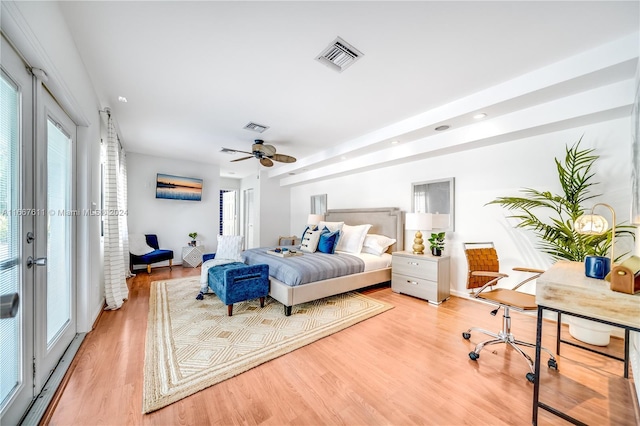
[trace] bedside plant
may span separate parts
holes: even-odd
[[[195,247],[196,245],[196,238],[198,234],[197,232],[191,232],[193,233],[189,233],[188,235],[191,239],[192,240],[190,244],[191,246]]]
[[[445,232],[441,232],[439,233],[432,233],[430,238],[428,240],[430,244],[430,248],[433,256],[441,256],[444,249]]]

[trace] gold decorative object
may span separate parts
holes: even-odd
[[[419,213],[407,213],[405,217],[405,229],[410,230],[416,230],[413,247],[413,253],[421,255],[424,254],[424,241],[422,237],[422,230],[432,230],[433,215],[430,213]]]

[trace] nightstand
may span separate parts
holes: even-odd
[[[183,267],[190,267],[194,268],[198,266],[202,263],[203,255],[203,246],[188,246],[182,248],[182,263]]]
[[[444,256],[436,257],[426,253],[422,255],[417,255],[407,251],[401,251],[392,253],[392,290],[397,293],[402,293],[428,300],[430,303],[438,305],[450,296],[450,260],[449,256]]]

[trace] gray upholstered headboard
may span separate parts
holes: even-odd
[[[338,222],[342,221],[348,225],[372,224],[372,226],[369,231],[370,234],[378,234],[387,236],[396,239],[397,243],[390,247],[389,252],[395,251],[404,250],[404,213],[398,208],[390,207],[385,208],[340,209],[334,209],[328,210],[325,214],[325,221],[332,222]]]

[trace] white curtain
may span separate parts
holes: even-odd
[[[125,212],[119,215],[119,229],[122,242],[125,271],[125,277],[127,278],[135,276],[128,267],[130,259],[128,235],[128,206],[127,183],[127,167],[126,154],[123,148],[120,145],[118,185],[118,196],[119,204]]]
[[[104,228],[104,262],[105,296],[108,310],[119,309],[128,297],[128,289],[126,281],[128,274],[128,243],[126,193],[126,159],[120,147],[113,119],[109,115],[107,122],[106,156],[104,167],[104,203],[105,215],[103,220]]]

